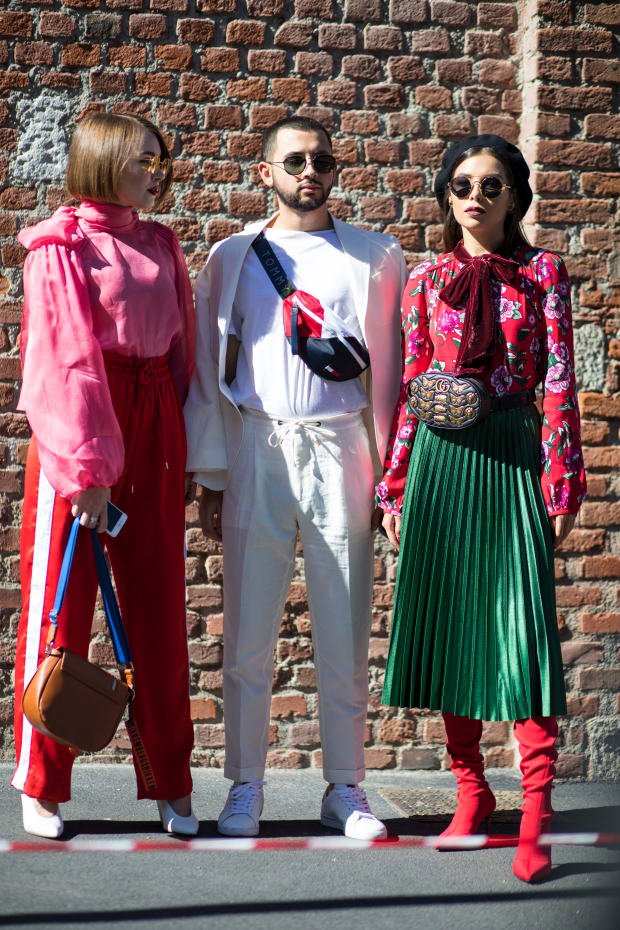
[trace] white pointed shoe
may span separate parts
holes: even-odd
[[[384,824],[372,814],[364,791],[358,786],[351,786],[344,784],[335,784],[330,792],[326,791],[323,797],[321,809],[321,823],[326,826],[341,830],[347,837],[360,840],[368,840],[381,839],[387,837],[387,830]]]
[[[64,828],[63,820],[59,809],[55,814],[43,815],[37,808],[35,799],[21,792],[21,796],[23,825],[25,832],[37,836],[49,839],[57,839],[62,835]]]
[[[195,836],[198,832],[199,826],[199,822],[190,805],[190,814],[184,817],[175,812],[173,808],[169,802],[165,800],[158,800],[157,805],[162,826],[165,832],[189,836]]]
[[[263,808],[264,799],[263,792],[264,780],[255,780],[248,782],[233,785],[230,789],[226,803],[218,819],[217,828],[220,835],[233,836],[249,837],[259,835],[259,821]]]

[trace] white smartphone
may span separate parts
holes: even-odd
[[[124,525],[127,519],[127,514],[109,500],[107,501],[107,527],[106,531],[111,537],[116,537]]]

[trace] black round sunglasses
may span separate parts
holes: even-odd
[[[449,186],[452,193],[459,199],[464,199],[469,196],[476,182],[479,183],[481,192],[486,199],[494,199],[500,196],[504,189],[512,189],[511,185],[505,184],[498,176],[486,176],[482,178],[470,178],[465,175],[457,175],[449,181]]]
[[[315,171],[320,174],[326,174],[331,172],[335,168],[336,162],[335,158],[331,155],[327,154],[318,154],[311,156],[307,156],[300,154],[293,154],[288,156],[281,162],[270,162],[268,164],[282,166],[289,175],[296,176],[300,175],[305,169],[308,163],[311,163]]]

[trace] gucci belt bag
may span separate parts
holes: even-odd
[[[483,382],[473,377],[457,376],[451,373],[431,371],[417,376],[410,380],[407,389],[407,402],[410,412],[420,421],[431,427],[445,429],[465,429],[485,419],[488,414],[497,410],[529,405],[535,402],[535,391],[531,389],[498,396],[490,395]]]

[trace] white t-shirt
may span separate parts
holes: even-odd
[[[299,356],[293,355],[284,331],[283,302],[252,248],[250,247],[242,268],[233,306],[230,331],[241,341],[235,379],[230,388],[237,405],[283,418],[336,416],[358,411],[369,404],[359,378],[340,383],[326,380],[312,372]],[[267,228],[265,234],[285,272],[296,288],[311,294],[338,317],[347,333],[364,343],[353,300],[346,261],[335,231],[303,232]]]

